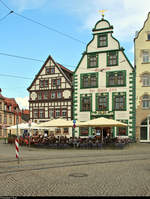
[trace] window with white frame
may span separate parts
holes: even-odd
[[[43,99],[48,99],[49,98],[49,94],[48,91],[45,91],[43,94]]]
[[[4,124],[7,124],[7,116],[8,115],[4,114]]]
[[[69,132],[69,128],[64,128],[64,129],[63,133],[66,134],[70,133]]]
[[[40,88],[43,88],[48,87],[49,83],[49,81],[44,79],[45,80],[40,80]]]
[[[0,113],[0,124],[2,124],[2,115]]]
[[[2,128],[0,126],[0,136],[2,136]]]
[[[142,82],[143,86],[150,86],[150,74],[143,74],[142,77]]]
[[[38,118],[38,110],[34,109],[36,110],[33,110],[33,118],[36,119]]]
[[[39,112],[39,118],[41,119],[45,118],[45,113],[44,109],[40,109]]]
[[[143,51],[143,63],[148,63],[150,60],[150,56],[148,51]]]
[[[60,78],[58,79],[52,79],[52,87],[56,87],[61,85],[61,79]]]
[[[39,92],[38,95],[38,100],[42,100],[42,92]]]
[[[53,66],[49,67],[46,67],[45,70],[46,74],[55,74],[55,67]]]
[[[144,95],[142,98],[142,108],[145,109],[149,109],[150,107],[150,96],[148,95]]]
[[[0,110],[2,110],[2,102],[0,102]]]
[[[60,134],[61,133],[61,129],[59,128],[55,128],[55,132],[56,134]]]
[[[56,92],[51,92],[51,99],[55,99],[56,97]]]
[[[55,114],[56,118],[60,117],[61,114],[60,109],[56,109]]]
[[[57,91],[57,98],[59,98],[59,100],[62,96],[62,92],[61,91]]]
[[[12,109],[11,105],[10,107],[9,105],[9,111],[13,110]]]
[[[12,122],[12,115],[9,115],[9,123],[11,126]]]
[[[53,109],[49,109],[49,118],[54,118],[54,110]]]
[[[65,117],[67,116],[67,111],[68,110],[64,109],[62,111],[62,116]]]

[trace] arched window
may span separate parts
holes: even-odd
[[[148,118],[144,119],[141,123],[141,125],[147,125],[147,119]]]
[[[148,95],[144,95],[142,98],[142,107],[145,109],[149,109],[150,107],[150,96]]]
[[[143,86],[150,86],[150,74],[143,74],[142,77],[142,82]]]
[[[149,52],[145,50],[143,52],[143,63],[148,63],[150,61]]]

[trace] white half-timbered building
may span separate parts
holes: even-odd
[[[73,72],[68,69],[60,64],[55,62],[51,56],[48,56],[48,57],[33,81],[27,90],[29,91],[29,101],[30,119],[34,122],[40,123],[51,119],[58,118],[66,118],[67,120],[71,120],[73,116],[72,107],[72,92],[73,94],[72,80]]]
[[[115,137],[135,138],[135,71],[125,54],[123,49],[117,39],[113,38],[113,28],[108,21],[103,18],[97,22],[93,30],[93,38],[87,45],[86,50],[83,54],[81,59],[74,73],[74,95],[73,99],[74,107],[74,120],[83,121],[87,121],[95,118],[102,117],[111,118],[128,124],[128,127],[122,128],[113,128],[113,132],[110,128],[104,128],[104,136],[110,134]],[[99,128],[95,130],[90,128],[75,128],[75,136],[92,136],[96,134],[99,135],[101,130]]]

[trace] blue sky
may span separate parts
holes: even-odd
[[[11,14],[3,20],[1,19],[10,12],[0,1],[0,57],[1,62],[0,69],[0,89],[1,87],[3,96],[16,98],[21,108],[27,107],[28,93],[27,89],[42,66],[42,62],[20,59],[2,55],[1,53],[11,54],[26,57],[30,57],[36,59],[45,61],[49,54],[58,62],[70,69],[74,70],[86,48],[86,44],[92,39],[92,29],[96,23],[102,17],[98,10],[106,9],[105,17],[114,28],[113,36],[119,40],[121,46],[125,48],[125,53],[133,65],[134,63],[134,41],[135,32],[141,29],[147,17],[147,15],[150,10],[150,1],[148,0],[139,1],[135,0],[54,0],[2,0],[9,8],[17,13],[46,25],[49,27],[71,36],[83,42],[83,43],[78,42],[62,35],[26,20],[24,18],[20,17],[13,13]],[[21,76],[22,78],[7,77],[2,74],[17,76]]]

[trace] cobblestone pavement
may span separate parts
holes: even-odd
[[[150,144],[133,144],[129,147],[121,150],[100,150],[92,149],[94,150],[62,149],[58,150],[54,149],[41,149],[24,147],[20,147],[20,162],[19,165],[15,158],[15,149],[14,145],[0,143],[0,196],[150,196]]]

